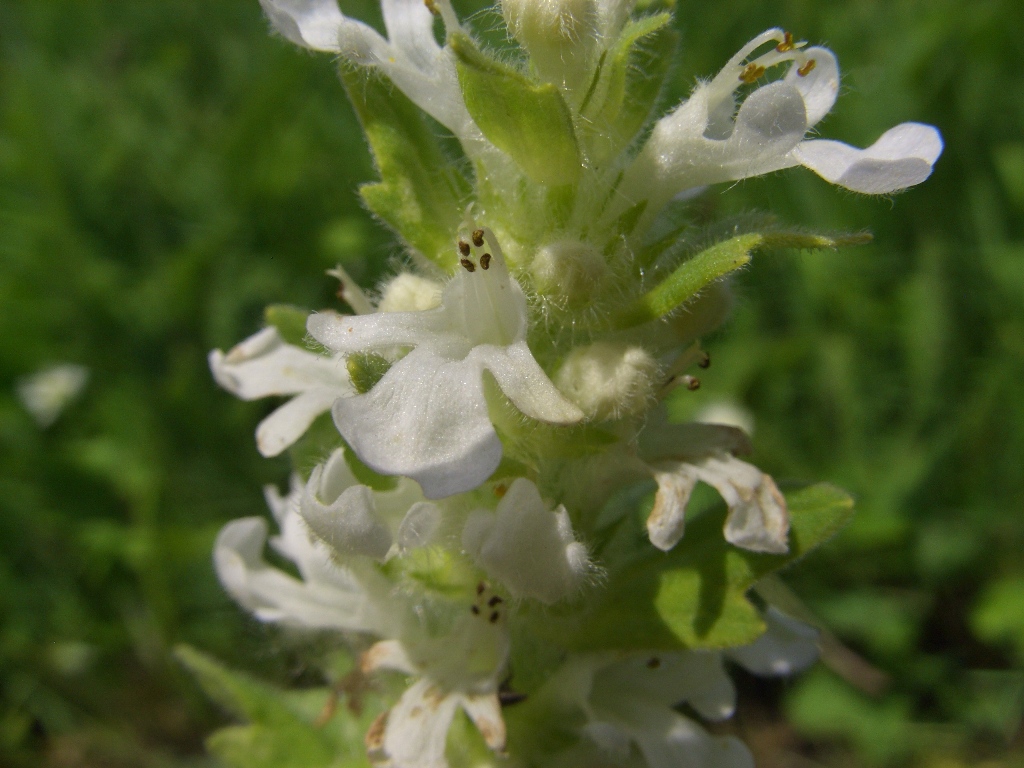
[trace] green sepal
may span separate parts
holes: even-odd
[[[346,710],[344,715],[337,714],[322,726],[317,721],[332,696],[328,689],[287,692],[262,682],[245,673],[228,669],[213,658],[187,645],[178,645],[174,655],[193,675],[206,694],[230,714],[247,724],[222,728],[207,739],[207,749],[225,765],[235,768],[330,768],[369,766],[362,744],[362,734],[382,707],[375,701],[363,701],[363,710],[357,718]]]
[[[311,311],[290,305],[280,304],[266,306],[264,313],[264,319],[267,325],[274,327],[284,342],[297,346],[304,346],[304,342],[307,336],[306,323]]]
[[[532,80],[482,53],[465,33],[455,33],[448,41],[456,56],[457,71],[466,107],[481,131],[492,144],[509,155],[524,173],[535,182],[556,186],[572,184],[578,180],[582,166],[570,110],[556,86]]]
[[[632,327],[667,316],[684,305],[708,285],[749,263],[755,251],[779,249],[832,249],[869,242],[871,238],[867,233],[837,236],[782,231],[742,234],[717,243],[687,259],[657,286],[641,296],[613,319],[613,326],[620,329]]]
[[[450,158],[445,155],[421,111],[381,73],[345,63],[340,67],[341,78],[368,140],[382,181],[361,186],[360,193],[368,208],[393,228],[404,240],[421,254],[437,264],[454,246],[453,237],[462,219],[463,208],[470,192],[470,185],[454,168]]]
[[[357,393],[362,394],[367,392],[380,381],[392,365],[391,361],[376,353],[356,353],[348,356],[346,364],[350,379]]]
[[[613,576],[594,610],[580,620],[571,621],[572,627],[551,620],[546,626],[557,635],[551,637],[574,651],[629,650],[677,650],[687,648],[724,648],[751,643],[766,629],[759,612],[745,593],[761,578],[796,561],[833,536],[853,518],[853,500],[844,491],[827,484],[819,484],[786,494],[791,520],[788,553],[783,555],[760,554],[741,549],[724,541],[721,514],[705,514],[689,525],[682,541],[669,553],[661,553],[645,542],[640,557]]]
[[[619,39],[603,60],[595,79],[595,87],[579,110],[602,136],[611,138],[610,149],[614,151],[629,143],[645,123],[656,103],[673,58],[673,52],[678,42],[678,34],[671,26],[671,13],[660,13],[632,21],[626,25]]]

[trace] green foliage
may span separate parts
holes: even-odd
[[[362,742],[362,733],[368,727],[378,712],[363,711],[356,717],[352,712],[341,726],[337,718],[319,723],[320,713],[327,711],[332,693],[326,689],[295,692],[276,689],[247,674],[230,670],[208,656],[187,645],[175,648],[175,656],[195,677],[207,695],[234,717],[245,721],[248,725],[225,727],[207,738],[207,748],[229,768],[344,768],[369,765]]]
[[[382,181],[363,185],[359,191],[367,207],[392,227],[408,243],[427,259],[440,264],[453,247],[452,234],[460,223],[468,185],[445,155],[424,115],[381,73],[356,67],[346,63],[339,70],[347,93],[355,109],[374,156]]]
[[[273,304],[267,306],[264,312],[264,318],[267,324],[274,327],[280,336],[286,343],[302,347],[307,336],[306,323],[310,313],[306,310],[288,305]]]
[[[450,42],[457,57],[459,80],[467,108],[482,132],[494,145],[509,155],[528,177],[540,183],[556,186],[572,184],[578,179],[582,167],[571,113],[557,87],[551,84],[535,82],[480,52],[466,35],[459,33],[453,35]]]
[[[639,560],[612,576],[597,607],[564,642],[573,650],[673,650],[683,648],[721,648],[750,643],[765,630],[759,613],[746,594],[757,580],[796,561],[827,540],[849,522],[853,514],[853,502],[844,492],[827,485],[815,485],[787,495],[791,517],[790,552],[784,555],[757,554],[731,546],[722,538],[720,514],[705,514],[688,526],[683,545],[663,554],[648,546],[639,548]],[[631,526],[631,518],[620,525]]]

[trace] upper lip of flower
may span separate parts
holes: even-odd
[[[487,370],[503,392],[524,415],[546,422],[564,424],[580,421],[584,414],[561,395],[534,358],[525,340],[527,323],[525,295],[507,270],[499,245],[488,230],[478,230],[475,237],[480,267],[463,256],[472,268],[461,269],[443,291],[441,307],[421,312],[378,313],[354,317],[321,314],[311,316],[307,326],[311,335],[333,351],[343,354],[410,346],[414,348],[395,363],[367,394],[337,400],[332,411],[339,431],[364,462],[377,471],[417,479],[428,498],[439,498],[476,488],[497,468],[503,448],[488,414],[482,374]]]

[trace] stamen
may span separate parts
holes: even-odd
[[[478,596],[483,594],[486,589],[486,585],[484,581],[479,581],[476,588],[476,592]]]
[[[776,51],[783,53],[788,52],[796,48],[792,34],[788,31],[783,33],[783,41],[778,44]]]
[[[475,271],[476,267],[473,262],[466,258],[461,258],[460,261],[461,266],[471,273]]]
[[[805,77],[813,71],[816,66],[816,59],[810,59],[803,65],[797,69],[797,74],[802,77]]]
[[[495,595],[488,600],[487,605],[492,608],[499,604],[503,602],[503,599],[499,596]]]
[[[498,694],[499,702],[502,707],[510,706],[521,702],[527,699],[527,694],[522,693],[509,690],[499,690]]]
[[[508,486],[504,483],[500,483],[494,487],[494,493],[499,499],[504,497],[508,490]]]
[[[766,72],[766,67],[753,62],[746,65],[739,77],[740,81],[747,84],[752,84]]]
[[[475,604],[470,607],[471,612],[475,615],[479,615],[480,613],[480,608],[476,605]]]
[[[702,356],[697,362],[697,364],[700,368],[705,369],[709,368],[711,364],[711,360],[710,355],[706,352],[702,352]]]
[[[661,664],[661,660],[657,657],[651,657],[646,663],[647,668],[653,670],[659,668]]]
[[[477,229],[473,231],[471,236],[473,244],[477,247],[482,247],[484,243],[484,229]]]
[[[424,0],[424,4],[428,9],[434,16],[441,16],[441,11],[437,5],[436,0]]]
[[[489,617],[489,622],[493,624],[497,622],[500,616],[499,611],[493,611]]]
[[[458,247],[459,251],[463,257],[468,257],[471,252],[470,244],[460,239],[458,242]]]
[[[699,379],[695,377],[687,375],[683,375],[682,379],[683,382],[690,391],[695,391],[699,389],[701,385],[701,383]]]
[[[483,270],[488,270],[490,265],[491,258],[492,258],[490,253],[484,252],[479,259],[480,265]]]

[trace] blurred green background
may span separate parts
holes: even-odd
[[[251,433],[271,403],[241,404],[215,387],[205,366],[208,349],[229,346],[260,327],[263,305],[281,301],[314,308],[331,302],[332,285],[322,271],[339,261],[369,285],[395,262],[398,246],[359,206],[355,190],[374,170],[328,56],[310,56],[269,35],[256,2],[3,0],[0,17],[0,766],[205,766],[202,737],[225,720],[168,654],[182,640],[270,679],[301,684],[312,675],[291,647],[237,610],[219,589],[209,564],[212,538],[227,519],[264,512],[260,486],[287,478],[287,463],[259,459]],[[774,24],[835,49],[844,70],[843,95],[822,134],[864,146],[895,123],[914,119],[939,125],[948,148],[928,183],[890,200],[855,197],[800,170],[713,190],[698,203],[708,217],[769,209],[785,222],[826,230],[873,231],[873,245],[831,253],[764,256],[738,280],[735,319],[707,344],[714,360],[700,391],[673,401],[680,417],[724,400],[748,409],[755,419],[756,461],[780,479],[833,481],[857,495],[859,516],[845,533],[785,577],[788,584],[838,637],[827,664],[784,684],[743,677],[740,715],[730,726],[753,744],[761,767],[1024,765],[1024,133],[1024,5],[1017,0],[678,1],[683,50],[667,105],[719,68],[745,40]],[[15,396],[16,382],[54,362],[77,362],[91,371],[85,390],[49,428],[40,428]],[[352,15],[371,14],[365,3],[345,6]]]

